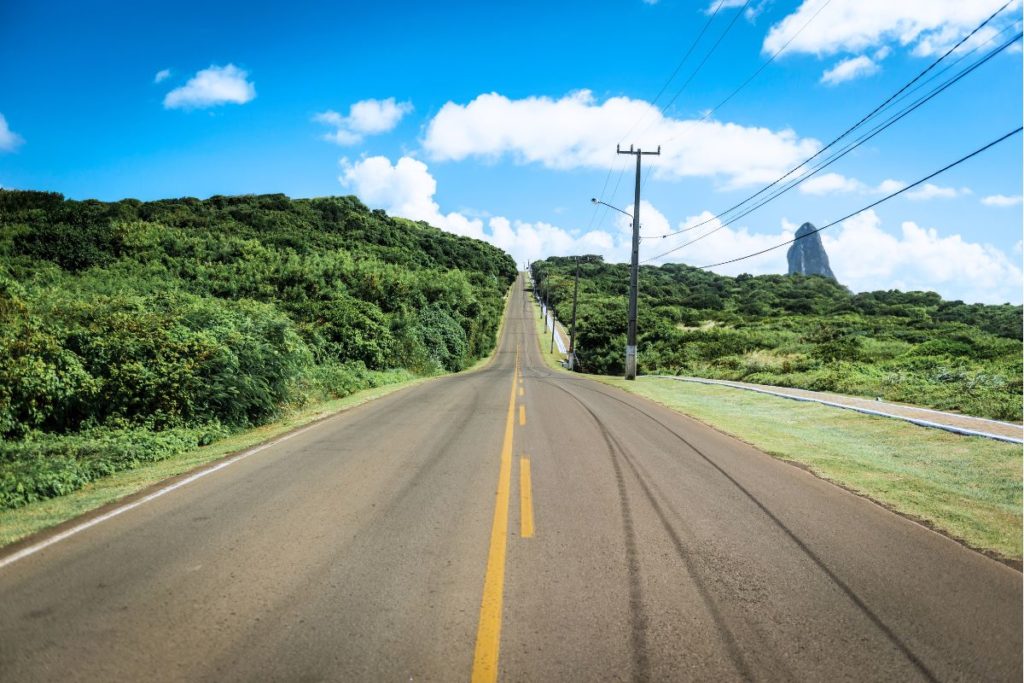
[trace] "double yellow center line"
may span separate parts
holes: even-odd
[[[520,350],[517,344],[512,386],[510,393],[500,464],[495,506],[475,648],[472,676],[473,683],[490,683],[497,680],[502,616],[503,594],[509,520],[509,509],[512,469],[516,398],[523,395],[520,361]],[[521,537],[531,538],[534,530],[530,466],[530,460],[524,456],[520,459],[521,527]],[[520,404],[519,425],[525,427],[525,407]]]

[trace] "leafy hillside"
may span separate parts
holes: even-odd
[[[69,491],[98,476],[208,442],[235,429],[261,424],[298,405],[421,374],[460,370],[491,351],[502,312],[503,296],[516,274],[513,259],[488,244],[369,210],[353,196],[297,200],[279,195],[118,202],[68,201],[53,193],[0,191],[0,437],[0,509]]]
[[[638,352],[641,373],[692,375],[869,396],[994,418],[1021,420],[1021,360],[1022,310],[1020,306],[968,304],[944,300],[933,292],[880,291],[854,294],[832,280],[818,276],[780,275],[727,277],[679,264],[640,268]],[[600,374],[622,373],[626,332],[627,264],[605,264],[599,257],[584,257],[581,273],[577,342],[582,371]],[[571,310],[574,260],[555,257],[533,263],[533,275],[542,293],[548,294],[560,318],[567,321]]]

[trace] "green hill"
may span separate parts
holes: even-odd
[[[640,373],[689,375],[862,395],[1005,420],[1021,420],[1021,365],[1022,311],[1021,306],[969,304],[944,300],[934,292],[880,291],[854,294],[831,279],[817,276],[779,275],[726,277],[680,264],[641,268],[638,304],[638,356]],[[591,255],[581,267],[577,345],[582,371],[600,374],[622,374],[627,323],[628,265],[607,263]],[[533,275],[542,293],[547,294],[561,319],[569,320],[575,263],[571,258],[554,257],[532,264]]]
[[[510,256],[485,243],[367,209],[354,196],[296,200],[280,195],[190,198],[145,202],[129,199],[114,203],[65,200],[60,194],[0,190],[0,483],[0,509],[69,491],[101,475],[209,442],[233,430],[263,423],[294,407],[412,376],[459,370],[492,351],[505,294],[517,271]]]

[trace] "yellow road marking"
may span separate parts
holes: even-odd
[[[521,405],[519,407],[519,426],[525,426],[526,422],[525,410],[525,406]]]
[[[515,407],[515,376],[514,372],[506,420],[506,428],[503,442],[495,507],[477,634],[471,680],[475,683],[491,683],[497,680],[498,669],[504,580],[507,544]],[[515,362],[517,372],[519,367],[519,346],[517,345]]]
[[[524,394],[524,388],[520,385],[519,389],[518,390],[518,394],[521,398]]]
[[[521,538],[531,538],[534,533],[534,527],[530,461],[526,456],[522,456],[520,460],[520,478],[521,508],[520,512],[521,522]]]

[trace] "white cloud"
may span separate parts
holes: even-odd
[[[798,186],[800,193],[815,195],[822,195],[839,193],[860,192],[865,190],[864,184],[858,180],[835,173],[827,173],[811,177]]]
[[[338,180],[371,207],[385,209],[389,214],[422,221],[453,233],[488,241],[510,253],[518,263],[559,254],[598,253],[617,260],[628,259],[630,234],[620,231],[615,234],[598,230],[579,235],[546,222],[527,222],[494,215],[487,220],[467,216],[467,212],[442,213],[435,199],[436,182],[424,162],[404,156],[393,164],[384,156],[366,158],[354,163],[342,159],[343,172]]]
[[[653,259],[652,264],[680,262],[696,266],[720,262],[741,255],[766,249],[792,238],[797,226],[784,222],[781,233],[753,233],[746,227],[725,226],[707,210],[678,224],[676,230],[682,230],[702,223],[701,227],[674,237],[658,240],[646,240],[642,243],[641,260]],[[739,262],[714,268],[714,272],[725,275],[735,276],[741,273],[759,274],[782,273],[786,271],[785,252],[781,249]],[[705,234],[710,235],[680,250],[662,257],[660,255],[669,250]]]
[[[935,228],[923,228],[911,221],[903,222],[898,236],[882,231],[880,217],[872,210],[868,210],[820,234],[834,272],[840,282],[855,291],[866,291],[892,289],[938,291],[944,298],[986,303],[1021,302],[1022,274],[1020,264],[992,245],[967,242],[959,235],[941,236]],[[710,236],[656,262],[682,262],[698,266],[718,262],[771,247],[792,239],[797,225],[783,220],[780,232],[766,234],[752,233],[745,228],[724,227]],[[715,272],[726,275],[780,273],[786,272],[786,246],[739,263],[713,268]],[[684,238],[690,239],[720,226],[716,219],[691,234],[646,243],[640,258],[647,258],[665,251]],[[683,228],[711,218],[713,214],[706,212],[678,224]]]
[[[659,109],[644,101],[615,96],[599,104],[590,92],[583,89],[558,99],[535,97],[513,100],[496,93],[483,94],[464,105],[447,102],[430,122],[422,145],[434,160],[461,160],[471,157],[493,160],[508,156],[521,163],[538,163],[550,169],[565,170],[584,167],[600,169],[619,168],[623,159],[614,153],[619,135],[643,122],[630,142],[651,150],[662,144],[662,156],[645,157],[644,163],[660,179],[700,176],[716,177],[733,187],[772,180],[820,148],[820,142],[810,138],[800,138],[790,129],[777,130],[714,121],[684,120],[663,117]]]
[[[22,137],[10,129],[4,116],[0,113],[0,152],[9,152],[14,150],[24,142]]]
[[[163,69],[156,73],[154,79],[154,83],[158,84],[171,76],[171,69]]]
[[[875,74],[881,69],[872,59],[864,55],[845,59],[823,73],[820,82],[830,85],[836,85],[840,83]]]
[[[757,2],[750,2],[748,6],[748,0],[712,0],[710,4],[705,8],[704,12],[709,15],[713,13],[718,9],[726,9],[747,6],[744,12],[744,16],[747,20],[752,22],[760,15],[771,0],[761,0]]]
[[[891,194],[905,187],[907,183],[892,179],[885,179],[876,186],[870,186],[859,180],[847,177],[837,173],[827,173],[814,176],[806,180],[797,187],[801,193],[813,195],[828,195],[842,193],[853,193],[879,195],[886,195]]]
[[[913,190],[907,192],[903,195],[908,199],[920,201],[938,198],[947,199],[971,194],[971,190],[965,187],[963,188],[943,187],[935,185],[931,183],[926,183]]]
[[[907,186],[905,182],[893,179],[885,179],[876,186],[870,186],[859,180],[836,173],[827,173],[811,177],[797,186],[800,193],[812,195],[827,195],[843,193],[856,193],[868,195],[891,195]],[[938,186],[931,183],[925,183],[913,190],[906,192],[903,196],[909,199],[920,201],[934,199],[954,198],[972,194],[970,188],[965,187],[959,188]]]
[[[404,116],[414,110],[411,102],[397,102],[394,97],[383,100],[368,99],[351,104],[347,118],[332,110],[319,113],[314,116],[315,121],[334,127],[335,131],[324,136],[324,138],[342,145],[349,145],[358,143],[367,135],[379,134],[393,130]]]
[[[959,235],[941,236],[935,228],[922,228],[912,221],[903,222],[898,236],[883,231],[878,215],[871,209],[821,234],[837,279],[855,291],[892,289],[937,291],[946,298],[985,303],[1020,302],[1022,276],[1020,264],[992,245],[967,242]],[[529,222],[497,216],[484,220],[456,212],[443,214],[434,197],[438,185],[424,162],[404,156],[393,165],[386,157],[370,157],[354,163],[342,159],[343,175],[338,179],[370,206],[387,210],[391,214],[424,221],[451,232],[485,240],[509,252],[518,263],[549,256],[593,253],[602,255],[610,262],[628,262],[630,250],[630,219],[617,213],[613,230],[577,234],[547,222]],[[784,220],[778,233],[753,233],[746,227],[727,226],[680,251],[653,262],[682,262],[699,266],[758,251],[792,239],[798,225]],[[750,259],[713,269],[726,275],[786,273],[785,247]],[[714,219],[692,232],[669,238],[641,241],[641,260],[647,259],[722,225]],[[674,229],[668,218],[648,202],[641,202],[642,235],[659,235]],[[707,210],[673,227],[677,230],[714,218]]]
[[[1014,206],[1022,203],[1022,195],[1009,196],[997,194],[984,197],[981,201],[985,206],[1005,207]]]
[[[1002,4],[997,0],[852,0],[831,3],[820,17],[794,38],[786,51],[808,53],[820,56],[841,53],[856,53],[889,43],[913,47],[914,54],[925,56],[947,49],[990,15]],[[823,0],[804,0],[797,9],[771,28],[763,43],[764,53],[773,53],[782,47],[821,7]],[[1003,22],[1015,20],[1015,11],[1003,12]],[[983,30],[974,39],[983,41],[994,35],[982,36]],[[1013,6],[1014,11],[1020,4],[1019,0]]]
[[[213,66],[198,72],[185,85],[170,91],[164,98],[164,107],[169,109],[180,108],[205,108],[229,103],[244,104],[255,98],[256,94],[254,85],[247,80],[247,72],[231,64],[223,67]]]
[[[842,223],[836,234],[822,233],[823,241],[837,279],[856,291],[895,288],[906,290],[930,290],[938,292],[948,299],[960,299],[970,302],[999,303],[1021,301],[1022,272],[1019,263],[1012,260],[1002,251],[991,245],[968,242],[958,235],[941,236],[935,228],[923,228],[911,221],[902,222],[900,235],[891,235],[881,229],[881,221],[874,211],[869,210]]]
[[[906,186],[906,183],[902,181],[893,179],[885,179],[875,189],[876,193],[884,195],[888,195],[896,192],[902,189]]]

